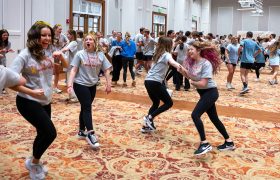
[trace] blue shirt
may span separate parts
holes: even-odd
[[[244,47],[243,48],[241,59],[241,62],[246,63],[254,63],[254,53],[260,49],[257,43],[255,42],[251,39],[246,39],[242,41],[241,41],[240,45]]]
[[[130,40],[129,41],[129,45],[124,39],[121,44],[122,50],[121,55],[124,57],[133,58],[136,52],[136,45],[134,41]]]
[[[265,58],[263,52],[264,54],[265,49],[261,46],[259,45],[260,48],[262,52],[258,54],[255,58],[256,59],[256,63],[265,63]]]

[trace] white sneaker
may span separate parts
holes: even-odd
[[[167,91],[170,97],[172,97],[173,91],[173,90],[167,88]]]
[[[87,141],[92,148],[96,149],[100,147],[100,144],[99,144],[96,136],[94,132],[95,131],[90,131],[92,132],[88,132],[86,138]]]
[[[25,160],[25,166],[28,171],[29,169],[29,174],[31,179],[34,180],[38,180],[45,179],[46,174],[48,173],[48,169],[40,163],[38,164],[33,164],[32,161],[32,157],[30,157]]]
[[[259,82],[260,80],[261,79],[257,78],[256,77],[255,82]]]
[[[62,93],[62,90],[58,89],[59,88],[54,88],[53,91],[53,93],[58,93],[56,94]]]
[[[231,87],[230,83],[227,83],[226,86],[229,91],[231,88]]]

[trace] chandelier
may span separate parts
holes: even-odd
[[[251,11],[253,17],[254,16],[263,16],[263,0],[238,0],[239,5],[240,3],[241,8],[236,10],[243,10],[247,11],[247,10]]]

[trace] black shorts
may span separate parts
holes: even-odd
[[[237,65],[233,63],[224,62],[227,64],[230,64],[235,67]]]
[[[153,57],[152,55],[144,55],[143,57],[143,61],[151,61]]]
[[[139,60],[143,60],[143,52],[136,52],[136,59]]]
[[[253,69],[253,65],[255,64],[251,63],[245,63],[241,62],[240,67],[240,68],[249,69]]]

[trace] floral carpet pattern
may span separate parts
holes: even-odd
[[[140,130],[144,116],[149,108],[149,105],[130,102],[111,100],[97,97],[93,104],[93,114],[94,126],[101,145],[100,150],[93,150],[84,139],[77,138],[79,107],[79,103],[66,103],[67,94],[63,93],[59,95],[54,95],[52,107],[52,119],[57,129],[58,135],[55,141],[43,156],[42,160],[49,169],[46,179],[118,179],[145,180],[208,179],[280,179],[280,123],[258,121],[250,119],[220,116],[231,136],[234,140],[237,147],[236,151],[219,152],[215,147],[223,143],[223,139],[206,115],[202,117],[205,124],[206,135],[214,150],[202,156],[197,157],[193,155],[194,151],[198,146],[199,137],[191,118],[191,112],[172,108],[155,119],[156,131],[150,134],[142,134]],[[18,112],[15,106],[15,93],[9,90],[9,94],[0,97],[0,179],[29,179],[29,175],[24,166],[24,159],[31,155],[33,141],[36,134],[35,130]],[[279,86],[267,86],[264,82],[252,82],[252,87],[257,90],[245,97],[237,97],[238,88],[233,92],[229,92],[224,89],[220,77],[217,84],[221,84],[219,104],[226,105],[241,106],[247,108],[257,108],[273,112],[279,112]],[[137,94],[146,95],[142,77],[137,80],[137,88],[129,88],[116,87],[112,91],[125,91],[130,95]],[[187,92],[181,91],[175,92],[173,98],[181,100],[196,101],[198,97],[194,90]],[[257,88],[257,83],[262,83],[262,88]],[[256,95],[263,90],[264,94]],[[99,89],[103,89],[102,84]],[[236,82],[240,83],[238,78]]]

